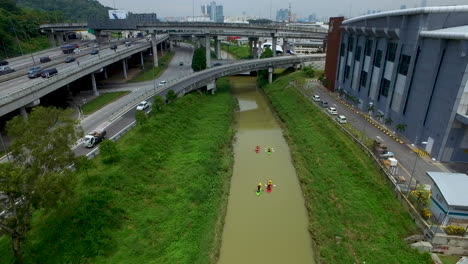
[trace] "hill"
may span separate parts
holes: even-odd
[[[108,16],[108,11],[112,8],[103,6],[101,3],[96,0],[17,0],[16,2],[19,7],[24,7],[36,9],[40,9],[48,11],[58,11],[62,13],[62,19],[70,21],[87,21],[88,18],[103,18]]]

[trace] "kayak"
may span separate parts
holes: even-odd
[[[272,189],[272,187],[268,188],[267,186],[267,193],[271,193]]]
[[[261,190],[257,190],[256,193],[257,196],[260,196],[261,194]]]
[[[255,149],[255,152],[258,153],[260,152],[260,149]]]

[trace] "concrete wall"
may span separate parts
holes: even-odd
[[[337,68],[336,65],[338,64],[340,44],[341,32],[341,24],[345,17],[331,17],[329,20],[329,26],[330,24],[328,35],[326,47],[325,77],[329,80],[328,90],[335,91],[335,85]]]

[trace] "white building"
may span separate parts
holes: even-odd
[[[433,182],[430,210],[437,221],[442,225],[447,225],[456,219],[456,222],[468,222],[468,175],[460,173],[429,172],[428,172],[427,174]]]

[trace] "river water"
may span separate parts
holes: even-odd
[[[290,154],[289,148],[284,138],[280,127],[262,94],[257,90],[255,77],[230,77],[234,93],[239,102],[237,139],[234,147],[235,159],[229,199],[222,240],[219,264],[242,264],[257,263],[279,264],[292,263],[296,264],[309,263],[314,263],[311,240],[308,230],[308,221],[303,197]],[[275,185],[271,193],[267,193],[265,187],[260,196],[256,196],[256,188],[259,182],[265,185],[271,179]],[[264,150],[268,147],[272,147],[274,151],[270,156]],[[262,148],[258,155],[254,150],[257,144]]]

